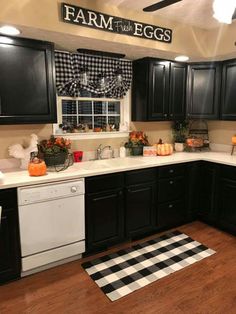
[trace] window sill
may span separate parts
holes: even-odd
[[[116,138],[124,138],[129,136],[129,132],[121,132],[118,131],[114,132],[97,132],[79,133],[67,133],[55,134],[55,137],[62,137],[67,138],[71,140],[80,140],[97,139]]]

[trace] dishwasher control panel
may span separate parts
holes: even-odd
[[[44,201],[74,196],[84,194],[84,180],[69,181],[66,181],[47,184],[38,185],[30,187],[18,188],[18,205],[25,205]]]

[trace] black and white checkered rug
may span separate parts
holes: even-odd
[[[112,302],[157,280],[197,262],[216,253],[210,249],[186,235],[178,231],[174,231],[143,243],[135,245],[130,248],[116,252],[82,264],[83,267],[90,276],[108,297]]]

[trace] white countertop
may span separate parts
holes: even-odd
[[[77,163],[65,170],[60,172],[48,172],[47,175],[38,177],[30,177],[27,170],[17,170],[15,169],[3,171],[5,176],[3,183],[0,184],[0,189],[38,184],[66,180],[82,178],[92,176],[132,170],[166,165],[189,162],[202,160],[212,162],[233,166],[236,166],[236,155],[231,156],[229,153],[221,152],[210,152],[188,153],[182,152],[184,153],[175,153],[170,156],[144,157],[133,157],[119,158],[97,161],[92,161]]]

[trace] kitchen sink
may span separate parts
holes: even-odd
[[[74,163],[73,166],[74,168],[84,170],[91,170],[102,169],[106,169],[111,167],[107,162],[106,160],[95,160],[93,161],[89,161],[78,163]]]
[[[146,162],[140,158],[134,157],[127,157],[125,158],[118,158],[98,160],[89,161],[78,163],[74,163],[73,166],[74,168],[84,170],[94,170],[107,169],[111,168],[122,167],[133,166],[143,164]]]

